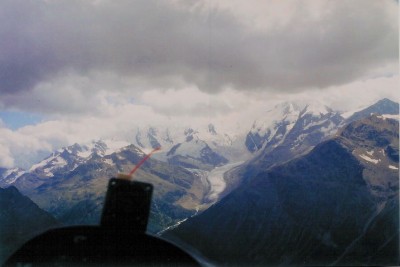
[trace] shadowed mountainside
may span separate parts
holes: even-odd
[[[354,265],[398,264],[398,160],[393,162],[393,157],[386,153],[374,156],[375,151],[387,151],[389,147],[398,147],[398,121],[375,117],[352,123],[348,126],[336,137],[317,145],[309,154],[262,172],[200,215],[189,219],[167,234],[169,238],[185,242],[194,247],[212,262],[219,264],[294,265]],[[376,180],[370,173],[376,173],[383,168],[387,170]],[[365,160],[364,151],[371,154],[371,160]]]
[[[58,221],[48,213],[41,209],[27,197],[22,195],[15,187],[12,186],[6,189],[0,188],[0,264],[15,250],[28,240],[38,234],[48,229],[59,225]]]

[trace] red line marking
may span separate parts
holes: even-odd
[[[155,152],[162,149],[160,148],[162,147],[157,147],[159,148],[156,148],[143,158],[131,171],[128,175],[131,176],[135,173],[137,169],[139,169],[142,164],[148,159],[149,159],[151,155]]]

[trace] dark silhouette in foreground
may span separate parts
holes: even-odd
[[[50,230],[26,243],[13,255],[8,260],[4,266],[76,266],[87,265],[100,266],[130,265],[163,266],[167,265],[182,266],[198,266],[197,262],[187,253],[176,246],[159,238],[150,236],[145,233],[147,225],[151,200],[152,190],[151,184],[112,178],[110,179],[100,226],[81,226],[62,228]]]

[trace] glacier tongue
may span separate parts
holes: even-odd
[[[217,167],[210,171],[207,177],[207,179],[210,185],[210,189],[209,193],[205,197],[207,201],[214,202],[215,202],[220,199],[219,198],[220,194],[224,191],[226,187],[226,183],[224,178],[224,174],[231,169],[243,163],[243,161],[239,162],[231,163],[221,166],[222,167]]]

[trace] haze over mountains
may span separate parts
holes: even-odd
[[[398,204],[395,200],[398,190],[398,128],[396,142],[396,122],[387,117],[399,117],[399,104],[384,99],[359,112],[343,114],[320,104],[283,103],[270,109],[259,119],[255,120],[250,130],[226,133],[219,131],[218,125],[210,124],[205,127],[163,127],[151,126],[137,129],[125,140],[100,140],[87,144],[75,144],[56,151],[27,170],[16,168],[0,170],[0,187],[7,187],[12,185],[63,224],[98,224],[108,179],[120,172],[127,172],[144,157],[146,152],[161,145],[162,151],[146,162],[135,175],[136,179],[153,183],[155,190],[148,233],[158,234],[179,226],[174,233],[193,245],[213,261],[223,263],[222,255],[230,255],[233,262],[247,261],[254,258],[257,263],[290,263],[306,258],[312,262],[327,259],[341,263],[360,256],[364,261],[365,257],[358,242],[368,242],[366,233],[376,233],[382,223],[387,229],[387,237],[376,243],[382,245],[393,236],[392,228],[397,224],[394,214]],[[285,237],[279,241],[282,246],[294,249],[304,242],[308,251],[290,255],[262,242],[275,239],[281,234]],[[198,233],[202,237],[213,236],[223,238],[223,244],[201,238],[193,242],[191,232]],[[306,227],[296,222],[312,217],[317,219]],[[347,240],[341,240],[348,222],[346,218],[351,221]],[[252,244],[247,251],[238,251],[241,242]],[[287,228],[289,232],[276,228],[279,224]],[[319,170],[326,170],[326,175],[320,178]],[[393,115],[376,116],[370,117],[372,113]],[[306,199],[305,203],[297,203],[297,199]],[[331,214],[325,210],[336,210]],[[353,209],[358,211],[349,216]],[[271,253],[261,252],[271,249]],[[343,173],[349,178],[344,180]],[[351,245],[356,238],[357,244]],[[256,238],[261,236],[263,241]]]

